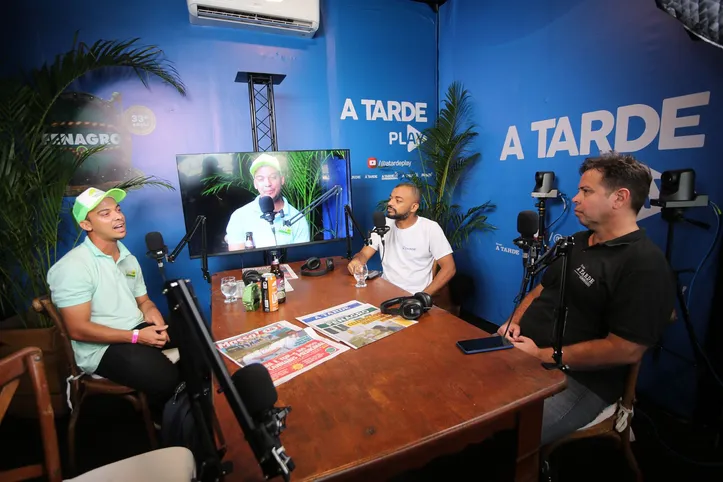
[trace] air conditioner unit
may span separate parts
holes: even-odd
[[[192,24],[201,25],[234,27],[261,30],[268,32],[294,35],[309,38],[313,37],[319,26],[320,14],[319,0],[187,0],[190,20]]]

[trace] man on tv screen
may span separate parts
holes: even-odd
[[[234,211],[230,217],[226,230],[226,239],[229,251],[244,250],[247,237],[247,233],[251,233],[255,248],[302,243],[310,241],[310,233],[307,220],[303,216],[290,226],[286,226],[283,222],[289,220],[300,212],[282,196],[281,191],[285,183],[285,177],[278,159],[267,153],[263,153],[252,162],[249,170],[255,187],[259,194],[254,200]],[[268,196],[273,200],[274,210],[273,223],[262,218],[263,214],[259,201],[263,196]]]

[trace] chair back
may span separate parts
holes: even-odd
[[[61,336],[61,341],[70,374],[74,377],[78,377],[82,373],[76,363],[70,337],[61,315],[51,300],[49,296],[45,295],[33,300],[32,305],[34,310],[38,313],[47,317],[51,320]]]
[[[28,347],[14,353],[0,360],[0,423],[5,414],[21,378],[24,374],[28,373],[35,396],[39,419],[44,452],[44,458],[45,464],[32,465],[0,472],[0,480],[23,480],[44,477],[53,482],[61,482],[62,478],[60,460],[54,416],[41,350],[35,347]]]

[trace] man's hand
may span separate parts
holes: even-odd
[[[518,341],[519,337],[520,337],[521,331],[520,325],[516,323],[508,322],[500,326],[497,332],[500,336],[504,336],[511,341]],[[510,325],[509,330],[507,330],[507,325]],[[506,336],[505,333],[506,329],[507,331]]]
[[[138,343],[149,346],[160,348],[164,346],[168,339],[166,331],[169,327],[166,325],[160,326],[152,325],[139,330]]]
[[[355,272],[356,267],[360,266],[364,264],[356,257],[354,257],[348,264],[348,270],[351,275],[354,275],[354,270]]]
[[[158,326],[165,326],[165,321],[161,314],[158,310],[154,308],[147,311],[144,315],[144,321],[150,324]]]
[[[511,339],[514,346],[531,355],[539,359],[542,359],[542,353],[540,349],[533,340],[527,337],[519,335],[516,339]]]

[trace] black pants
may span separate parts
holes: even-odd
[[[115,382],[140,391],[146,394],[154,420],[159,422],[165,402],[171,397],[181,380],[178,368],[162,353],[161,349],[140,344],[123,343],[110,345],[103,356],[96,370],[97,374]],[[148,323],[143,323],[134,328],[139,329],[147,327]],[[171,348],[168,343],[163,349]]]

